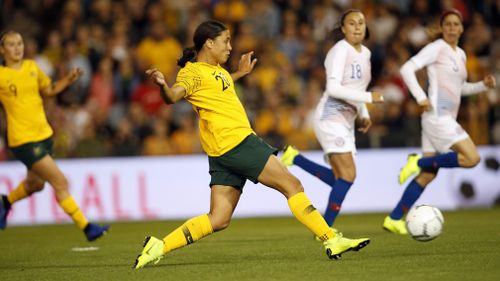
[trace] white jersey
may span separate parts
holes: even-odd
[[[370,59],[371,53],[366,47],[362,46],[360,53],[345,40],[341,40],[329,51],[325,59],[326,77],[326,89],[316,108],[314,125],[316,136],[322,147],[325,154],[336,153],[356,152],[354,128],[355,124],[355,120],[359,111],[361,117],[369,118],[368,112],[366,108],[365,102],[372,102],[371,93],[365,91],[371,79],[371,68]]]
[[[403,65],[400,71],[405,82],[414,97],[420,102],[428,98],[432,108],[431,112],[424,112],[422,115],[422,147],[424,152],[437,152],[442,153],[446,152],[456,143],[469,137],[468,135],[456,120],[462,95],[467,95],[476,94],[487,89],[484,82],[467,83],[466,58],[465,52],[457,46],[454,49],[442,39],[438,39],[424,47],[420,52]],[[418,83],[414,71],[426,67],[428,79],[428,87],[427,96]]]
[[[363,45],[360,53],[345,40],[341,40],[334,45],[329,51],[326,57],[324,64],[326,71],[326,78],[327,82],[326,89],[316,109],[315,119],[318,121],[324,121],[328,120],[340,123],[349,127],[354,127],[354,122],[359,111],[363,112],[364,117],[369,117],[364,102],[371,102],[371,93],[365,91],[371,79],[371,66],[370,61],[371,51]],[[337,84],[338,88],[333,84]]]
[[[454,49],[442,39],[438,39],[424,47],[418,54],[411,58],[417,69],[427,67],[428,85],[428,98],[432,107],[431,115],[438,116],[451,115],[454,119],[457,116],[460,104],[462,88],[467,79],[466,60],[465,52],[458,46]]]

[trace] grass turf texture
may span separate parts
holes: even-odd
[[[147,234],[161,238],[180,224],[180,221],[165,221],[122,223],[113,223],[110,234],[95,243],[86,243],[83,235],[72,225],[10,227],[0,233],[0,280],[149,280],[361,280],[496,280],[500,274],[500,208],[487,209],[444,212],[445,228],[440,237],[430,242],[418,242],[406,237],[387,233],[380,227],[385,214],[341,215],[337,221],[336,227],[347,237],[371,237],[371,244],[359,252],[348,252],[338,261],[328,259],[321,243],[315,241],[312,234],[291,217],[275,218],[235,219],[229,228],[182,249],[170,253],[157,265],[134,271],[131,267],[142,246],[142,241]],[[97,251],[74,252],[73,247],[100,247]]]

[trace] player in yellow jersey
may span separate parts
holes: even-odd
[[[182,68],[178,73],[176,82],[172,87],[168,86],[162,73],[153,68],[146,71],[147,75],[161,88],[161,96],[167,104],[172,104],[183,98],[190,102],[199,117],[200,136],[203,149],[208,154],[211,192],[210,209],[208,213],[190,219],[162,239],[150,236],[146,238],[142,252],[136,259],[134,267],[141,268],[152,262],[158,262],[166,253],[194,242],[214,232],[225,229],[229,224],[242,192],[243,187],[247,179],[255,183],[259,182],[278,191],[284,195],[294,216],[323,241],[328,257],[337,260],[345,251],[361,249],[369,243],[369,239],[348,239],[334,233],[308,199],[299,180],[291,174],[276,156],[277,149],[267,144],[255,134],[250,125],[244,109],[235,92],[234,81],[251,72],[257,60],[252,57],[253,52],[242,54],[237,72],[230,74],[220,65],[227,61],[231,51],[230,33],[225,25],[217,21],[210,20],[200,24],[195,31],[193,38],[195,46],[184,50],[183,57],[177,62]]]
[[[0,100],[6,113],[8,145],[14,156],[27,166],[27,176],[14,190],[7,195],[1,195],[0,202],[0,229],[5,229],[7,217],[12,204],[33,194],[40,191],[44,188],[45,182],[49,182],[54,189],[57,201],[61,207],[72,219],[79,228],[83,230],[87,240],[92,241],[104,235],[110,226],[101,226],[89,222],[82,212],[69,192],[67,180],[51,156],[53,143],[51,138],[53,133],[45,114],[42,97],[48,97],[57,95],[79,78],[82,74],[82,70],[77,68],[72,70],[67,76],[53,83],[49,77],[41,71],[35,61],[23,59],[24,51],[23,37],[18,32],[8,31],[0,36],[0,52],[3,57],[3,65],[0,65]]]

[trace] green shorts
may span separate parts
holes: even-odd
[[[50,138],[37,142],[33,142],[10,148],[14,156],[19,160],[29,169],[30,169],[33,164],[47,155],[51,155],[53,151],[52,149],[53,145],[53,141],[51,137]]]
[[[251,134],[235,147],[221,156],[215,157],[209,156],[209,172],[211,176],[210,186],[217,185],[222,185],[231,186],[238,189],[242,189],[247,179],[255,183],[258,182],[257,178],[258,178],[269,158],[272,154],[277,155],[278,149],[275,148],[266,143],[259,137],[253,134]]]

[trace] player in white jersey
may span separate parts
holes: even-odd
[[[295,164],[318,178],[332,187],[324,217],[327,223],[332,227],[339,212],[343,201],[356,176],[356,170],[353,155],[356,151],[354,130],[356,118],[360,116],[360,124],[359,131],[366,133],[372,124],[365,103],[378,103],[383,102],[383,96],[378,92],[367,92],[366,90],[371,78],[370,50],[362,44],[363,40],[369,36],[364,16],[361,11],[352,9],[344,12],[341,18],[339,28],[335,31],[342,35],[343,39],[339,41],[329,50],[324,63],[326,72],[326,89],[316,108],[315,117],[315,132],[330,165],[331,169],[315,163],[300,155],[297,149],[291,146],[286,147],[281,159],[284,164],[289,166]]]
[[[422,118],[422,143],[423,157],[415,154],[410,155],[406,164],[401,170],[399,176],[399,183],[403,184],[411,175],[417,175],[408,185],[401,199],[390,215],[385,218],[383,226],[388,231],[399,234],[408,234],[402,217],[420,196],[425,188],[436,176],[439,168],[449,168],[460,167],[471,168],[477,165],[481,159],[474,143],[456,120],[460,104],[461,96],[480,93],[496,86],[495,78],[491,75],[486,76],[483,81],[475,83],[467,83],[466,57],[465,53],[458,45],[459,38],[463,31],[462,16],[458,10],[447,10],[441,15],[440,24],[442,38],[436,40],[425,46],[422,50],[403,65],[400,72],[406,84],[423,111]],[[426,95],[418,83],[414,72],[426,67],[429,87]]]

